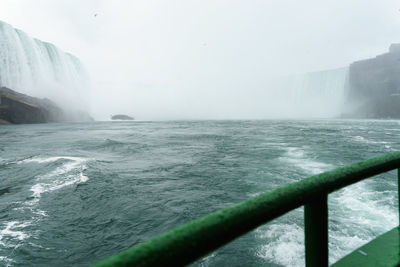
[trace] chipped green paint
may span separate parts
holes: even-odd
[[[395,169],[400,167],[400,151],[366,160],[304,179],[298,182],[287,185],[251,198],[233,206],[220,210],[173,229],[167,232],[103,260],[93,265],[97,267],[104,266],[157,266],[182,265],[190,263],[242,235],[292,210],[304,205],[306,206],[305,219],[306,225],[306,252],[307,266],[328,266],[326,226],[327,228],[327,205],[323,203],[323,210],[318,212],[319,206],[318,201],[326,198],[328,194],[351,184],[372,176]],[[322,235],[312,234],[312,226],[307,228],[321,221],[325,224],[318,230]]]

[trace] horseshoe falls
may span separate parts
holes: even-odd
[[[63,105],[80,105],[85,104],[85,98],[87,97],[89,86],[89,81],[87,73],[79,59],[72,55],[62,51],[54,45],[31,37],[24,32],[4,22],[0,21],[0,87],[7,87],[22,93],[37,97],[48,98],[57,102]]]
[[[348,67],[336,69],[312,72],[277,78],[271,81],[270,85],[271,89],[268,98],[273,102],[278,103],[277,106],[272,106],[273,109],[278,110],[286,117],[305,117],[328,118],[337,117],[341,114],[345,100],[348,84]]]

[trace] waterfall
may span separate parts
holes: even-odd
[[[280,103],[287,116],[298,117],[334,117],[340,115],[343,109],[347,85],[348,73],[348,67],[336,69],[305,73],[280,78],[273,81],[271,98]]]
[[[293,80],[292,95],[294,101],[303,101],[312,99],[317,100],[323,100],[327,99],[335,105],[339,105],[343,103],[345,91],[345,87],[348,68],[340,68],[338,69],[321,71],[317,72],[313,72],[307,73],[300,75],[295,76]]]
[[[85,99],[88,93],[89,85],[88,75],[79,59],[68,53],[63,52],[54,45],[31,37],[24,32],[4,22],[0,21],[0,87],[5,86],[22,93],[37,97],[46,97],[65,105],[71,105],[80,106],[85,103]]]

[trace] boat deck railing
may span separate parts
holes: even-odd
[[[304,206],[305,238],[305,260],[306,266],[319,267],[328,266],[328,207],[327,200],[330,193],[370,177],[389,171],[400,168],[400,151],[366,160],[320,174],[312,176],[251,198],[233,206],[225,208],[177,227],[167,232],[96,263],[94,266],[173,266],[189,264],[246,233],[294,209]],[[397,176],[399,181],[400,174],[398,169]]]

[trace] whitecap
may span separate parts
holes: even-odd
[[[89,178],[83,173],[87,167],[85,163],[91,159],[75,157],[58,156],[60,157],[39,158],[27,159],[21,162],[30,162],[43,163],[54,162],[60,160],[60,159],[67,160],[67,162],[63,162],[61,166],[59,166],[54,170],[46,174],[40,175],[36,177],[37,183],[31,186],[30,190],[34,199],[26,203],[29,207],[36,203],[43,193],[54,191],[75,184],[87,182]],[[39,211],[38,213],[43,215],[46,213],[43,211]]]
[[[89,177],[88,179],[88,176],[84,175],[83,172],[86,168],[86,166],[82,167],[82,170],[79,174],[80,181],[78,182],[83,183],[84,183],[88,181]]]
[[[330,253],[333,261],[337,260],[381,234],[396,226],[398,222],[398,218],[397,213],[393,206],[395,199],[396,191],[377,191],[368,186],[371,181],[363,181],[345,188],[331,195],[329,200],[330,208],[330,217],[335,221],[334,224],[341,227],[333,228],[329,235],[330,243]]]
[[[256,253],[257,256],[269,261],[286,266],[304,266],[304,232],[303,228],[295,224],[271,224],[256,230],[255,232],[258,239],[265,240],[265,244],[260,247]]]
[[[3,266],[9,267],[7,266],[12,266],[12,264],[10,263],[16,262],[14,260],[5,256],[0,256],[0,262],[1,262],[6,265]]]
[[[53,157],[47,157],[45,158],[41,157],[37,157],[25,159],[18,162],[18,164],[25,163],[40,163],[38,164],[44,163],[48,163],[55,162],[62,159],[73,161],[83,161],[87,160],[85,158],[66,156],[57,156]]]
[[[204,266],[209,266],[211,261],[218,255],[216,254],[218,253],[214,252],[210,254],[201,259],[199,263],[199,266],[206,267]]]
[[[390,142],[384,141],[376,141],[368,139],[362,136],[355,136],[351,138],[353,139],[353,140],[361,143],[372,144],[390,144]]]
[[[32,224],[30,222],[11,221],[6,223],[4,229],[0,230],[0,245],[7,247],[14,247],[17,245],[9,243],[9,240],[12,240],[18,243],[24,240],[30,236],[29,234],[25,233],[22,229]],[[8,240],[8,242],[5,242],[4,239]]]
[[[39,208],[39,203],[41,198],[44,193],[55,191],[71,185],[87,182],[89,178],[84,173],[87,167],[85,163],[90,160],[89,159],[77,157],[51,157],[47,158],[32,158],[23,160],[18,163],[37,163],[39,164],[55,162],[59,160],[64,160],[61,164],[52,171],[36,177],[36,183],[31,186],[30,190],[32,194],[30,199],[24,202],[15,202],[19,205],[13,209],[22,213],[30,212],[31,216],[31,221],[20,222],[18,221],[11,221],[5,224],[4,229],[0,230],[0,245],[10,247],[16,248],[18,244],[30,236],[22,230],[33,222],[38,223],[42,217],[48,216],[47,213]]]
[[[375,191],[371,185],[374,181],[369,180],[350,186],[330,195],[329,200],[330,227],[329,234],[329,244],[330,262],[332,263],[381,234],[389,230],[397,225],[398,221],[397,213],[394,207],[396,191],[387,190]],[[280,224],[278,223],[259,228],[256,232],[256,237],[261,240],[265,239],[266,244],[262,245],[257,252],[258,256],[272,262],[286,266],[304,266],[304,232],[303,228],[295,224]],[[311,159],[303,149],[291,147],[287,151],[280,159],[310,174],[316,174],[333,168],[335,166]],[[356,139],[364,142],[368,142],[361,136]]]
[[[288,147],[290,148],[287,148],[287,152],[281,157],[280,156],[280,160],[284,161],[306,172],[307,174],[314,175],[322,172],[327,171],[333,168],[334,167],[330,164],[325,163],[306,156],[306,154],[304,150],[299,148],[292,147]]]

